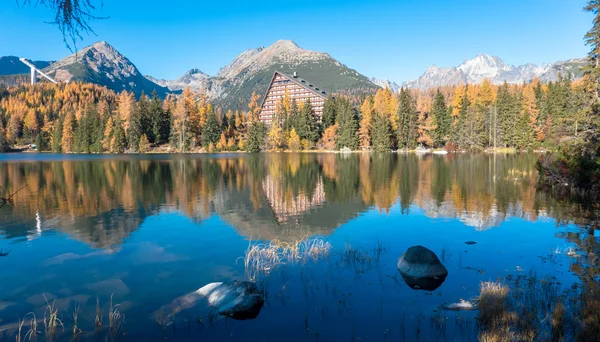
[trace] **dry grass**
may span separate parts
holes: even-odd
[[[305,239],[307,238],[291,243],[274,240],[266,243],[256,244],[250,243],[244,257],[238,259],[243,259],[247,277],[251,281],[256,281],[269,275],[276,268],[284,264],[300,262],[305,263],[310,259],[315,261],[328,256],[331,249],[331,244],[319,238]]]
[[[95,325],[95,329],[97,330],[101,328],[103,323],[103,314],[101,309],[99,297],[97,297],[96,300],[96,308]]]
[[[123,332],[123,327],[125,319],[125,315],[121,313],[120,308],[120,304],[113,305],[113,295],[111,295],[109,305],[109,311],[108,315],[109,321],[109,328],[111,336],[114,338],[119,335]]]
[[[56,301],[54,300],[51,305],[45,295],[44,296],[46,303],[46,310],[44,313],[44,317],[43,321],[45,329],[46,336],[50,337],[55,335],[59,326],[64,329],[64,326],[62,322],[58,317],[58,308],[55,307]]]
[[[561,291],[560,284],[551,278],[537,279],[534,275],[520,276],[509,280],[505,283],[497,282],[485,282],[480,285],[479,310],[477,317],[480,341],[568,341],[577,332],[576,319],[573,315],[575,309],[567,303],[578,303],[578,293],[570,291]]]
[[[76,304],[74,309],[73,312],[73,329],[72,327],[73,339],[75,341],[77,341],[79,337],[82,333],[82,330],[78,328],[78,323],[79,311],[80,307],[79,304]]]

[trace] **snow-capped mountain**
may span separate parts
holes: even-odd
[[[454,85],[464,83],[480,83],[486,78],[495,84],[500,84],[504,82],[516,84],[530,81],[536,77],[543,81],[553,81],[558,78],[559,72],[564,74],[571,73],[575,79],[582,76],[581,67],[586,64],[586,59],[575,59],[548,64],[537,65],[533,64],[527,64],[519,66],[515,66],[504,63],[500,58],[483,54],[466,61],[457,67],[441,68],[434,65],[428,68],[423,75],[416,80],[403,83],[402,87],[416,88],[423,89],[447,85]]]
[[[399,91],[401,87],[395,82],[391,81],[387,79],[382,79],[370,78],[369,80],[374,84],[384,89],[388,88],[393,92],[397,92]]]

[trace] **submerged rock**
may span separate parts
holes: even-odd
[[[398,261],[397,266],[405,282],[413,289],[432,291],[438,288],[446,279],[448,272],[434,252],[420,245],[411,247],[401,255]]]
[[[475,305],[468,301],[462,300],[461,298],[460,302],[456,303],[449,304],[442,307],[444,310],[453,311],[465,311],[476,310],[477,308]]]
[[[175,314],[183,310],[195,306],[200,300],[205,299],[210,307],[214,308],[219,314],[225,316],[238,320],[256,319],[264,304],[264,300],[255,283],[244,281],[234,281],[229,283],[217,282],[208,284],[198,290],[183,296],[176,299],[166,308],[166,312]]]
[[[209,305],[215,308],[219,314],[230,317],[237,320],[253,319],[257,317],[264,303],[264,299],[260,293],[258,288],[255,283],[244,281],[234,281],[231,283],[211,283],[199,289],[196,292],[207,299]]]

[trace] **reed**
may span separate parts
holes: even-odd
[[[277,240],[270,241],[266,243],[261,243],[255,244],[251,240],[243,258],[237,258],[243,260],[247,276],[250,281],[256,281],[267,276],[278,267],[288,263],[305,262],[309,260],[317,261],[328,256],[331,249],[331,244],[319,238],[314,238],[308,239],[304,238],[293,243],[282,242]]]
[[[58,317],[58,308],[56,308],[56,300],[53,301],[51,305],[49,301],[44,294],[44,298],[46,302],[46,308],[44,313],[44,317],[43,321],[45,329],[45,333],[48,338],[55,335],[59,326],[64,329],[63,323]]]
[[[73,315],[73,326],[72,330],[73,338],[74,341],[77,341],[79,337],[82,333],[82,331],[78,326],[78,321],[80,306],[79,304],[75,304],[75,308],[74,306],[72,317]]]
[[[96,308],[95,313],[96,311],[95,322],[95,327],[96,331],[102,327],[103,321],[103,314],[101,309],[99,297],[97,295],[96,302]]]

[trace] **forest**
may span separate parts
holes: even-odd
[[[226,110],[211,103],[206,97],[185,89],[181,95],[160,99],[155,94],[136,96],[129,92],[116,93],[103,87],[84,83],[24,85],[0,88],[0,150],[5,151],[34,144],[37,150],[70,153],[102,153],[149,152],[159,147],[166,152],[208,151],[233,151],[336,150],[346,147],[352,150],[386,151],[421,147],[476,151],[488,148],[515,148],[520,150],[555,149],[563,142],[575,139],[591,125],[586,114],[593,98],[589,83],[564,75],[554,82],[543,83],[536,79],[527,84],[513,84],[494,85],[486,79],[480,84],[459,85],[425,90],[403,89],[397,94],[386,88],[360,97],[330,96],[325,103],[321,123],[314,117],[311,103],[297,103],[286,96],[280,101],[275,119],[269,128],[259,122],[260,96],[253,94],[246,112]]]

